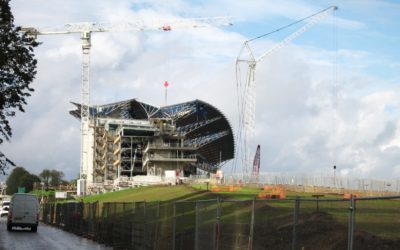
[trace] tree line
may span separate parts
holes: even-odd
[[[18,187],[24,187],[27,193],[31,191],[35,188],[41,188],[41,183],[43,183],[45,189],[47,190],[51,188],[57,189],[62,185],[67,185],[70,183],[63,179],[64,175],[63,171],[45,169],[38,175],[32,174],[28,172],[25,168],[21,167],[15,167],[9,176],[6,182],[7,187],[5,192],[9,195],[11,195],[18,192]]]

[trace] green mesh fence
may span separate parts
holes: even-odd
[[[296,224],[295,246],[294,244],[295,249],[320,249],[330,245],[334,249],[347,249],[348,233],[348,217],[350,204],[348,200],[322,200],[319,198],[314,200],[299,200],[299,205],[298,220]]]
[[[71,202],[60,204],[44,204],[41,209],[41,218],[42,222],[59,227],[65,230],[97,241],[115,249],[196,249],[200,250],[223,249],[348,249],[398,249],[400,245],[400,196],[389,197],[356,198],[352,200],[330,199],[321,196],[306,199],[262,200],[240,200],[236,201],[219,199],[211,200],[179,202],[133,202],[91,203]]]
[[[174,244],[174,249],[184,250],[187,249],[194,249],[195,243],[195,238],[196,206],[196,202],[179,202],[175,204],[175,210],[174,231],[173,240]]]
[[[400,249],[400,198],[378,198],[380,199],[366,200],[356,200],[355,205],[355,225],[354,227],[355,231],[353,239],[354,249]]]
[[[220,226],[217,235],[219,239],[219,243],[218,245],[219,249],[247,249],[249,245],[250,236],[251,228],[252,206],[253,202],[251,199],[246,201],[221,201],[221,213]]]
[[[218,234],[218,220],[220,207],[218,201],[214,200],[210,200],[206,201],[197,201],[195,208],[195,250],[206,249],[215,249],[217,242]]]
[[[294,202],[293,200],[255,200],[254,217],[254,229],[253,240],[250,249],[291,249],[292,242]]]

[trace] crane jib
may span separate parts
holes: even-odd
[[[80,33],[82,41],[82,77],[81,100],[81,151],[80,178],[78,181],[79,187],[82,183],[84,189],[78,188],[78,195],[84,195],[89,188],[93,181],[92,173],[89,173],[90,166],[93,166],[93,161],[90,157],[93,153],[93,148],[90,144],[90,114],[89,109],[90,105],[89,101],[90,93],[89,73],[91,38],[91,32],[134,32],[152,30],[168,31],[179,28],[185,29],[200,28],[214,26],[225,26],[232,25],[229,17],[216,17],[214,18],[201,18],[185,19],[163,20],[146,24],[141,20],[133,22],[104,23],[95,23],[91,22],[79,23],[69,23],[62,26],[47,29],[43,29],[31,27],[22,27],[20,31],[32,36],[45,35],[56,35]]]

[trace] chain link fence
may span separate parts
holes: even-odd
[[[315,194],[315,197],[277,200],[225,200],[221,199],[196,201],[164,202],[136,202],[90,203],[72,202],[60,204],[45,204],[42,208],[41,219],[45,223],[59,227],[67,231],[89,238],[116,249],[165,249],[182,250],[193,249],[197,250],[226,249],[242,250],[247,249],[343,249],[400,249],[400,196],[376,197],[352,197],[348,199],[328,199]]]
[[[189,246],[194,249],[196,229],[196,202],[188,202],[182,201],[184,202],[180,202],[174,203],[174,211],[173,218],[174,216],[173,235],[172,239],[173,241],[173,249],[184,249]]]
[[[249,176],[242,174],[234,173],[228,174],[226,173],[222,183],[229,184],[248,183],[264,185],[281,185],[290,186],[300,191],[305,190],[317,189],[318,190],[326,190],[331,189],[353,191],[369,193],[375,195],[378,193],[389,193],[386,195],[391,195],[391,193],[400,193],[400,179],[383,180],[373,179],[356,178],[347,176],[346,177],[334,174],[332,175],[326,175],[326,173],[315,174],[313,175],[306,173],[288,173],[260,172],[256,182]],[[192,176],[192,180],[195,182],[201,182],[210,178],[211,177],[201,176]],[[216,178],[213,174],[210,176]]]

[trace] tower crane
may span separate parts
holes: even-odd
[[[250,142],[254,135],[255,120],[256,98],[256,88],[255,75],[256,65],[274,52],[282,48],[299,36],[338,9],[336,6],[331,6],[316,13],[266,34],[251,39],[244,42],[242,46],[236,61],[236,76],[238,85],[239,107],[239,128],[237,136],[238,136],[238,152],[241,152],[243,173],[244,175],[248,175],[252,166],[251,157],[251,147]],[[250,45],[252,41],[259,39],[268,35],[279,31],[306,20],[309,21],[308,22],[280,42],[259,56],[256,57]],[[246,82],[244,86],[241,86],[240,81],[240,66],[242,63],[247,64],[248,70],[247,68]],[[243,58],[244,53],[247,52],[247,56]]]
[[[232,25],[229,17],[213,17],[209,18],[174,19],[156,21],[146,26],[140,19],[136,22],[101,23],[90,22],[76,23],[68,23],[62,26],[51,28],[43,29],[31,27],[22,27],[20,32],[26,32],[31,35],[35,36],[42,35],[53,35],[72,34],[77,33],[81,34],[82,46],[82,69],[81,76],[82,80],[81,91],[81,144],[80,167],[80,181],[84,182],[88,179],[93,163],[92,157],[93,153],[89,142],[90,138],[90,133],[89,129],[90,121],[90,95],[89,72],[90,60],[91,34],[101,32],[135,32],[156,30],[169,31],[173,29],[198,28],[216,26],[225,26]]]

